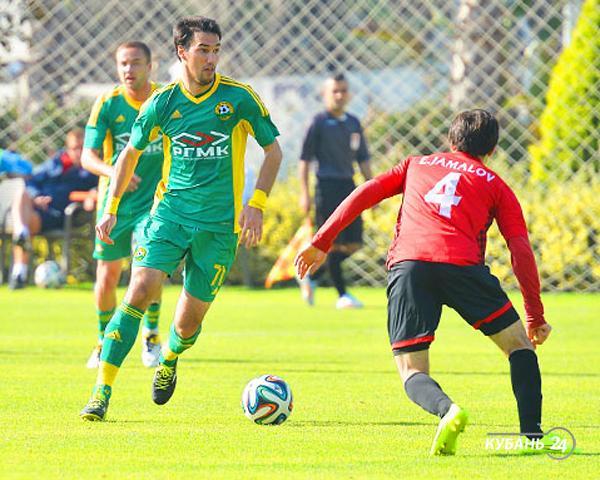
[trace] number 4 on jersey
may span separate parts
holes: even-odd
[[[451,208],[458,205],[463,197],[455,196],[456,189],[461,176],[461,174],[457,172],[452,172],[443,177],[424,197],[428,203],[439,204],[439,214],[447,218],[451,218]]]

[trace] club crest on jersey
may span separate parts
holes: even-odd
[[[225,101],[221,101],[216,105],[215,109],[215,113],[219,119],[224,121],[229,119],[234,113],[234,109],[231,103]]]
[[[133,257],[134,261],[140,261],[144,259],[147,254],[147,249],[141,246],[138,246],[135,251]]]

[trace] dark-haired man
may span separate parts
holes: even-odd
[[[348,81],[342,73],[329,78],[324,82],[322,93],[325,109],[314,117],[304,139],[299,167],[300,187],[300,207],[307,217],[311,209],[311,202],[309,184],[309,165],[314,159],[317,164],[315,193],[314,197],[316,224],[320,227],[339,205],[354,189],[354,162],[356,162],[365,180],[370,180],[372,176],[367,145],[359,119],[345,111],[350,97]],[[359,215],[336,239],[327,261],[327,269],[338,295],[336,305],[338,309],[362,307],[362,303],[347,291],[342,269],[342,262],[359,249],[362,244],[362,221]],[[325,272],[321,269],[299,282],[303,298],[311,306],[314,302],[314,292],[318,278]]]
[[[117,158],[129,140],[131,129],[142,104],[159,86],[150,80],[152,66],[150,49],[144,42],[131,41],[120,44],[116,51],[115,57],[120,85],[98,97],[92,109],[86,128],[82,164],[89,171],[100,176],[97,219],[102,218],[106,206],[108,188]],[[110,244],[96,238],[93,256],[97,261],[95,292],[96,311],[98,323],[98,340],[87,362],[87,368],[98,368],[105,329],[116,308],[116,290],[121,274],[123,258],[131,256],[132,235],[136,241],[149,214],[157,184],[160,179],[163,162],[162,138],[158,135],[145,149],[139,160],[120,205],[117,225],[112,232],[114,243]],[[144,314],[142,333],[142,363],[148,367],[157,367],[160,348],[158,324],[160,310],[160,292],[158,297],[151,303]]]
[[[453,308],[473,327],[492,339],[509,358],[512,384],[517,403],[522,433],[532,439],[544,439],[541,427],[541,378],[534,346],[544,343],[552,328],[545,322],[538,273],[521,208],[515,195],[505,182],[482,162],[494,150],[498,140],[498,124],[494,116],[482,109],[461,112],[453,121],[448,134],[452,151],[407,158],[389,171],[357,188],[340,206],[316,234],[311,245],[299,253],[295,261],[300,277],[323,263],[336,235],[362,211],[375,205],[384,199],[402,193],[403,197],[393,240],[388,253],[388,331],[397,366],[407,394],[411,400],[440,419],[430,454],[455,454],[457,437],[467,422],[467,413],[452,401],[429,375],[429,348],[434,339],[443,304]],[[495,219],[511,253],[512,265],[523,295],[526,314],[526,331],[498,281],[484,264],[487,229]]]
[[[182,65],[182,79],[157,91],[143,106],[132,130],[130,141],[119,156],[109,189],[107,207],[96,228],[97,236],[109,245],[121,198],[130,180],[139,157],[159,129],[162,134],[165,150],[165,168],[156,192],[156,201],[134,253],[132,279],[125,297],[106,329],[97,380],[90,400],[79,416],[86,420],[104,420],[117,371],[134,342],[140,320],[149,304],[158,293],[165,277],[173,272],[182,259],[185,263],[184,283],[167,343],[163,347],[153,381],[153,401],[158,404],[167,403],[174,391],[177,377],[176,370],[178,356],[194,344],[201,330],[201,323],[230,269],[239,242],[248,247],[258,244],[262,235],[262,221],[268,195],[276,178],[282,155],[276,138],[279,133],[258,95],[247,85],[216,73],[221,44],[221,29],[214,20],[203,17],[187,17],[176,23],[173,33],[176,54]],[[246,206],[242,204],[244,181],[244,153],[248,134],[252,134],[264,150],[265,156],[252,197]]]

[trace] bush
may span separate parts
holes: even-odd
[[[520,188],[515,191],[521,202],[529,229],[532,246],[537,258],[540,275],[545,290],[578,291],[598,290],[600,286],[600,215],[600,204],[597,200],[597,193],[600,189],[600,181],[596,179],[589,181],[584,174],[577,175],[569,182],[551,184],[544,189],[536,188]],[[511,270],[509,253],[495,225],[490,230],[487,258],[492,270],[505,284],[516,288],[517,285]]]
[[[562,52],[552,72],[546,98],[547,104],[540,118],[540,141],[529,148],[532,157],[531,168],[532,178],[538,180],[563,180],[583,167],[594,175],[600,167],[598,133],[600,126],[600,113],[598,109],[600,93],[598,89],[600,84],[600,36],[598,32],[600,24],[600,0],[586,0],[582,8],[578,23],[573,31],[571,43]]]
[[[282,250],[291,239],[303,221],[303,217],[299,207],[299,182],[294,176],[276,183],[269,198],[264,216],[263,233],[263,238],[259,246],[247,251],[244,246],[239,247],[236,261],[228,277],[228,284],[249,284],[255,286],[263,285],[266,277]]]
[[[600,190],[600,179],[589,180],[583,175],[577,175],[570,181],[541,188],[515,184],[505,177],[514,188],[523,208],[530,234],[530,240],[536,256],[544,290],[577,291],[600,291],[600,204],[597,200],[597,194]],[[276,184],[270,197],[265,215],[263,238],[260,246],[248,251],[241,246],[227,284],[247,284],[261,287],[279,255],[302,223],[303,218],[298,206],[298,182],[294,177]],[[386,276],[384,266],[387,250],[391,241],[401,200],[399,196],[385,201],[376,208],[363,214],[365,229],[365,246],[351,258],[347,272],[348,279],[357,284],[384,286]],[[510,254],[495,224],[489,230],[487,254],[487,262],[506,288],[519,288],[511,270]],[[81,244],[76,245],[73,262],[75,268],[74,279],[85,280],[90,278],[92,243],[81,240]],[[44,242],[33,243],[41,259],[49,255]],[[57,250],[53,255],[60,257],[61,251]],[[179,284],[180,278],[176,275],[174,282]]]

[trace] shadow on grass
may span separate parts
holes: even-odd
[[[337,361],[330,361],[318,362],[313,360],[307,361],[294,360],[290,362],[280,359],[266,359],[263,357],[256,359],[242,359],[238,358],[234,359],[230,358],[189,358],[182,357],[185,358],[185,363],[216,363],[220,364],[224,363],[239,364],[272,364],[285,365],[286,363],[295,364],[315,364],[317,363],[327,365],[347,364],[347,362]],[[329,372],[336,373],[345,373],[347,370],[313,370],[319,373],[325,373]],[[296,371],[292,369],[277,367],[282,370],[293,371]],[[302,369],[298,369],[298,371],[306,371]],[[376,372],[368,372],[372,374]]]
[[[432,372],[433,376],[440,374],[448,375],[469,376],[491,376],[495,375],[508,376],[510,373],[507,368],[507,372],[503,372],[497,371],[498,372],[483,371],[438,371]],[[542,377],[580,377],[587,378],[600,377],[600,373],[571,372],[548,372],[544,371],[542,374]]]
[[[329,369],[307,368],[289,368],[281,367],[280,369],[281,371],[297,373],[308,373],[331,374],[366,374],[370,375],[375,374],[388,374],[396,376],[398,375],[396,371],[392,370],[388,371],[365,370],[343,369]]]
[[[496,457],[502,457],[525,458],[540,458],[549,454],[546,452],[534,453],[524,454],[517,452],[511,453],[492,453],[491,456]],[[558,461],[567,460],[578,457],[595,457],[600,456],[600,452],[582,452],[580,453],[574,453],[568,457],[562,460],[554,459]]]
[[[133,419],[113,418],[108,417],[104,420],[100,421],[95,421],[81,420],[80,418],[78,422],[80,426],[91,428],[102,428],[98,425],[114,425],[114,426],[122,424],[148,424],[148,419],[141,419],[137,420]]]
[[[147,419],[134,420],[128,419],[124,419],[118,418],[120,419],[108,419],[102,422],[102,423],[109,424],[140,424],[148,424],[149,420]]]
[[[289,427],[322,427],[367,426],[429,426],[433,427],[436,424],[425,422],[406,422],[402,421],[392,422],[372,422],[342,421],[325,420],[321,421],[298,421],[290,422]]]
[[[206,363],[231,364],[244,364],[257,363],[250,360],[241,359],[221,358],[185,358],[185,363],[199,363],[197,364]]]

